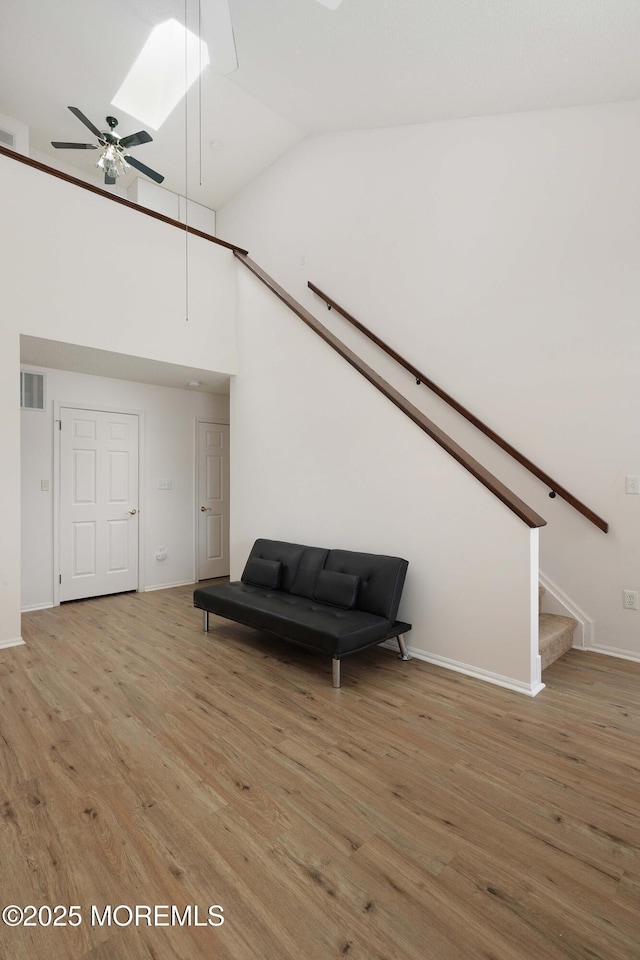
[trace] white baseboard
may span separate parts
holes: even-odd
[[[21,608],[21,613],[26,613],[46,609],[51,609],[56,605],[52,602],[48,602],[43,604],[36,604],[25,606]]]
[[[631,653],[623,649],[610,647],[593,646],[588,648],[587,652],[592,652],[611,656],[617,658],[640,663],[640,654]]]
[[[18,637],[18,638],[0,641],[0,649],[4,649],[26,644],[22,637]]]
[[[486,682],[502,687],[527,696],[534,697],[546,687],[543,682],[528,684],[488,671],[483,670],[448,658],[432,655],[408,646],[408,651],[412,657],[465,675]],[[393,639],[381,644],[392,649],[397,649],[397,644]]]
[[[146,586],[142,592],[150,592],[184,586],[191,585],[195,582],[191,578],[186,580],[170,583],[165,583],[156,585]]]

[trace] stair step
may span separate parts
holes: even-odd
[[[569,650],[573,644],[573,635],[577,622],[575,618],[546,613],[539,613],[539,647],[543,670]]]

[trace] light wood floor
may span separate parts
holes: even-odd
[[[630,960],[640,957],[640,665],[573,650],[544,673],[547,689],[534,700],[415,661],[404,663],[381,647],[343,662],[343,689],[331,689],[329,661],[212,617],[212,632],[205,636],[188,587],[95,600],[28,614],[22,622],[26,646],[0,652],[0,905],[80,905],[84,922],[77,928],[0,928],[1,960],[455,960]],[[198,904],[201,923],[210,904],[224,907],[223,927],[92,927],[91,906]]]

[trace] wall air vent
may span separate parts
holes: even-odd
[[[0,146],[11,149],[26,156],[29,156],[29,128],[25,123],[0,113]]]
[[[13,132],[0,128],[0,145],[14,149],[15,147],[15,135]]]
[[[44,388],[44,374],[25,371],[20,371],[20,403],[21,409],[45,411]]]

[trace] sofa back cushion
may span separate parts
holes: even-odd
[[[255,558],[278,562],[281,563],[279,589],[286,592],[290,592],[296,578],[301,559],[308,548],[303,545],[286,542],[264,539],[257,539],[252,548],[247,565]]]
[[[397,557],[339,550],[330,550],[325,565],[324,570],[359,576],[359,585],[356,605],[357,609],[395,621],[408,566],[406,560]]]
[[[293,583],[290,592],[295,595],[313,599],[318,577],[323,568],[329,553],[328,549],[316,547],[305,547],[299,563],[298,569]]]
[[[355,608],[360,580],[357,575],[323,569],[319,573],[316,580],[313,596],[315,600],[348,609]]]
[[[295,595],[318,600],[317,589],[318,578],[321,571],[344,574],[358,579],[354,608],[395,621],[408,565],[406,560],[396,557],[342,550],[334,550],[274,540],[257,539],[252,549],[245,571],[253,558],[280,563],[280,577],[278,589]],[[339,591],[339,596],[344,598],[344,594]],[[241,579],[246,580],[244,572]],[[324,589],[321,583],[320,592]]]

